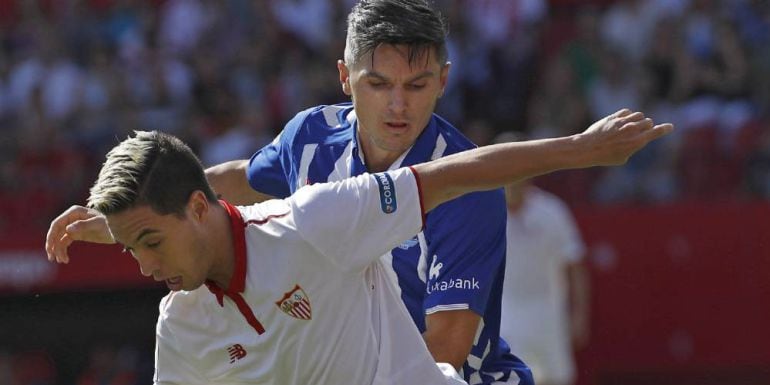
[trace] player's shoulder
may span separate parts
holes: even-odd
[[[500,223],[505,221],[505,197],[502,189],[493,189],[495,190],[482,191],[465,194],[459,197],[443,203],[429,213],[426,228],[433,228],[444,226],[447,222],[470,223]],[[435,127],[436,141],[431,159],[443,157],[478,147],[457,128],[437,114],[433,114],[431,125]]]
[[[205,285],[201,285],[199,288],[189,291],[171,291],[160,301],[159,308],[159,320],[162,322],[172,322],[179,319],[183,320],[192,317],[196,317],[206,313],[205,308],[208,302],[216,299],[214,297]]]
[[[437,143],[441,143],[445,147],[443,152],[437,155],[441,157],[471,149],[478,147],[472,141],[463,134],[460,130],[440,116],[434,113],[432,119],[432,123],[435,125],[437,133]]]
[[[245,223],[254,222],[263,222],[273,218],[282,217],[288,214],[292,210],[286,199],[272,199],[259,203],[246,206],[237,206],[237,208],[240,212]]]
[[[252,205],[248,206],[236,206],[240,212],[246,229],[247,237],[285,237],[290,233],[296,230],[295,221],[291,201],[293,196],[283,199],[273,199]]]
[[[346,139],[350,130],[352,123],[355,119],[352,104],[348,103],[331,105],[321,105],[312,107],[304,110],[296,114],[286,125],[281,135],[281,140],[288,143],[294,143],[298,142],[309,143],[325,143],[329,141]]]

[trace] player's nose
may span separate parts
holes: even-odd
[[[397,114],[402,112],[406,109],[407,103],[406,96],[404,90],[399,87],[393,87],[390,93],[389,103],[388,106],[392,112]]]
[[[145,254],[141,254],[135,253],[136,258],[139,264],[140,270],[143,275],[148,277],[153,275],[153,273],[159,270],[160,266],[158,258]]]

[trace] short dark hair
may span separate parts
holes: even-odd
[[[96,210],[105,215],[114,214],[133,207],[147,204],[157,213],[161,215],[173,214],[183,216],[185,207],[191,194],[197,190],[203,191],[209,201],[216,202],[217,198],[207,181],[202,164],[190,148],[179,139],[171,135],[155,131],[135,131],[135,136],[127,138],[112,149],[107,155],[96,182],[90,190],[88,201],[88,207]]]
[[[440,12],[436,9],[426,0],[361,0],[352,10],[348,16],[348,24],[345,54],[345,61],[349,64],[355,63],[368,53],[372,54],[377,47],[383,44],[398,45],[406,45],[408,49],[408,60],[411,65],[432,48],[440,64],[444,64],[447,60],[446,37],[448,33],[447,24]]]

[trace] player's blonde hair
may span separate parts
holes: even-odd
[[[135,136],[128,138],[109,151],[95,183],[91,189],[87,205],[105,215],[113,214],[137,206],[147,204],[156,212],[162,215],[170,214],[183,215],[185,206],[191,193],[197,190],[203,191],[209,200],[215,202],[217,198],[207,182],[201,163],[189,147],[176,137],[155,131],[135,131]]]

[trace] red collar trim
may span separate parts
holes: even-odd
[[[240,213],[235,207],[220,199],[220,202],[226,210],[230,218],[231,226],[233,237],[233,245],[235,261],[234,262],[234,271],[228,286],[228,290],[224,290],[212,281],[207,280],[205,284],[216,297],[220,305],[223,305],[223,296],[230,296],[241,293],[245,290],[246,266],[246,258],[245,223]]]
[[[223,300],[225,296],[231,298],[247,321],[259,334],[263,334],[265,330],[263,326],[255,316],[250,307],[240,294],[245,290],[246,266],[246,253],[245,230],[246,225],[240,213],[235,207],[224,201],[219,200],[227,211],[230,219],[233,237],[233,245],[235,257],[233,276],[232,276],[227,290],[224,290],[212,281],[206,281],[205,283],[208,288],[215,296],[220,306],[224,306]]]

